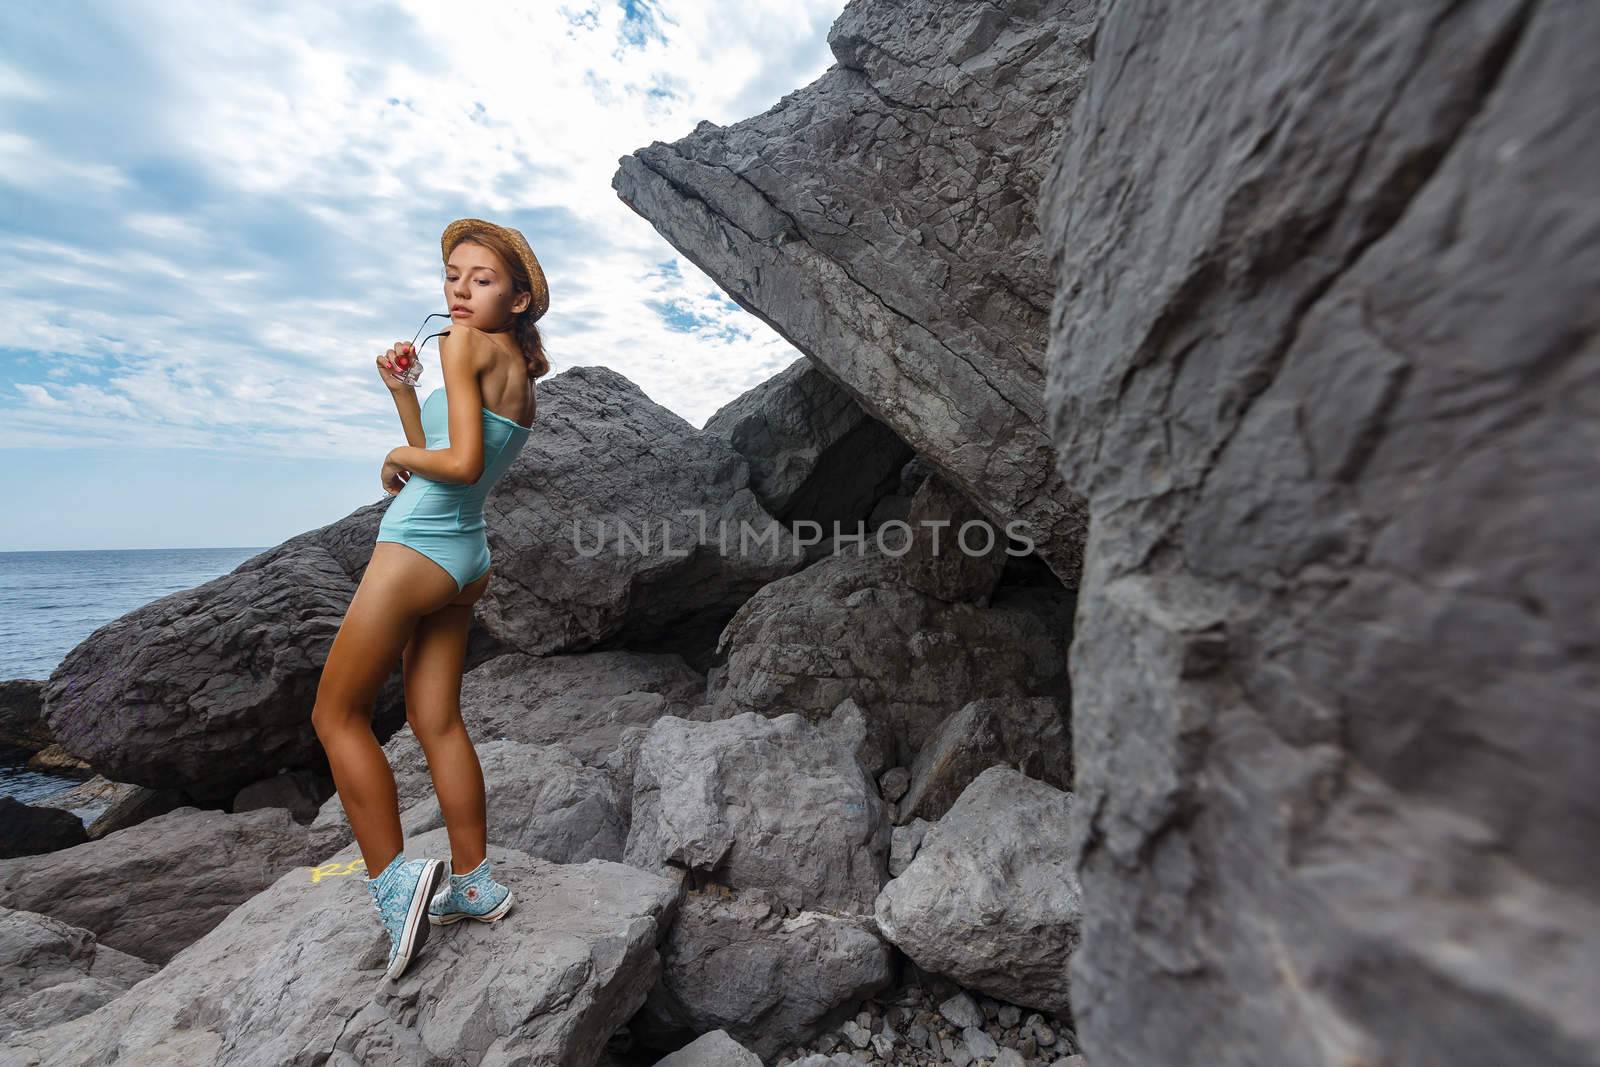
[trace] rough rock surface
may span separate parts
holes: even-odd
[[[729,899],[712,891],[688,893],[661,948],[662,976],[629,1026],[636,1038],[668,1048],[695,1034],[720,1028],[765,1059],[771,1059],[781,1048],[809,1038],[850,1014],[859,1000],[887,986],[893,978],[892,948],[878,936],[869,918],[805,910],[786,918],[784,906],[771,891],[745,890]]]
[[[859,557],[854,551],[827,557],[804,570],[767,585],[741,607],[724,631],[717,650],[728,658],[725,669],[713,675],[707,687],[713,702],[772,715],[795,712],[813,721],[824,721],[846,697],[855,700],[870,717],[887,726],[896,751],[887,754],[895,763],[909,763],[947,717],[978,695],[1010,698],[1063,697],[1068,688],[1067,655],[1074,603],[1072,594],[1062,589],[1001,587],[988,607],[944,601],[911,588],[904,580],[901,560],[882,554],[870,540]]]
[[[1093,66],[1040,212],[1059,271],[1048,380],[1052,430],[1065,480],[1090,498],[1092,519],[1072,666],[1079,801],[1092,818],[1079,847],[1087,926],[1073,965],[1074,1011],[1095,1067],[1176,1062],[1309,1067],[1351,1063],[1600,1064],[1600,890],[1592,859],[1600,850],[1600,614],[1600,320],[1600,99],[1600,6],[1588,2],[1218,3],[1118,0],[1098,27]]]
[[[882,933],[922,967],[999,998],[1048,1011],[1064,1011],[1070,1006],[1068,964],[1081,935],[1083,897],[1071,864],[1070,829],[1073,795],[1001,765],[981,773],[940,820],[927,830],[909,867],[886,885],[876,902],[875,917]]]
[[[909,586],[948,601],[966,601],[986,607],[1003,573],[1012,541],[1006,530],[987,522],[982,513],[956,487],[936,475],[926,478],[913,497],[905,518],[904,541],[883,540],[895,553],[903,553],[903,574]]]
[[[83,822],[71,812],[52,807],[26,804],[10,796],[0,795],[0,858],[10,858],[47,853],[77,845],[88,840]]]
[[[111,832],[131,826],[183,806],[193,806],[191,798],[181,789],[154,789],[132,784],[115,782],[103,775],[96,774],[89,779],[40,799],[37,806],[57,808],[71,812],[84,822],[88,839],[97,839]]]
[[[926,835],[926,830],[934,824],[919,817],[914,817],[908,822],[893,827],[892,834],[889,870],[892,877],[898,878],[914,859]]]
[[[613,650],[598,650],[579,654],[539,656],[511,653],[490,660],[464,675],[460,698],[464,722],[474,738],[503,738],[538,745],[559,743],[589,767],[601,764],[617,746],[624,730],[630,726],[648,726],[664,714],[687,716],[705,697],[706,678],[676,654]]]
[[[15,1036],[5,1062],[23,1067],[111,1063],[221,1063],[259,1065],[305,1062],[420,1064],[439,1062],[593,1064],[611,1033],[636,1011],[660,972],[656,942],[671,920],[683,890],[676,883],[627,866],[597,860],[575,865],[553,864],[490,844],[489,854],[498,878],[513,888],[519,901],[502,921],[489,926],[466,922],[433,930],[421,953],[397,981],[382,977],[389,943],[358,872],[312,878],[304,868],[289,872],[240,907],[151,978],[95,1012],[56,1026]],[[441,828],[407,842],[416,855],[448,855],[447,835]],[[354,847],[338,859],[359,859]]]
[[[54,739],[43,714],[42,691],[44,683],[40,680],[15,678],[0,681],[0,745],[36,751],[52,743]]]
[[[69,1020],[94,1010],[158,970],[157,965],[99,943],[93,933],[39,913],[0,907],[0,1043],[5,1043],[11,1034]]]
[[[872,417],[814,361],[802,355],[784,370],[720,408],[704,425],[704,430],[722,437],[750,463],[750,487],[766,510],[785,523],[806,520],[820,524],[825,538],[818,545],[819,552],[830,544],[834,523],[851,532],[870,515],[876,502],[898,487],[900,469],[914,454],[887,426]]]
[[[761,1058],[742,1046],[725,1031],[720,1029],[703,1034],[674,1052],[656,1062],[655,1067],[763,1067]]]
[[[335,784],[331,774],[303,769],[284,772],[255,782],[241,790],[234,797],[230,809],[235,812],[267,807],[281,807],[290,811],[297,821],[308,824],[315,818],[322,803],[335,793]]]
[[[283,809],[262,809],[237,815],[186,806],[104,837],[52,853],[10,860],[0,866],[0,906],[42,913],[93,932],[102,943],[159,965],[205,934],[235,908],[290,869],[309,862],[308,831]]]
[[[981,772],[995,764],[1008,764],[1026,775],[1065,790],[1072,788],[1072,755],[1069,718],[1060,701],[1044,697],[1027,700],[987,698],[973,701],[942,723],[936,736],[921,750],[912,766],[909,790],[897,806],[895,822],[903,823],[917,817],[937,821]]]
[[[621,198],[720,284],[735,301],[776,328],[984,510],[997,527],[1019,519],[1063,583],[1076,585],[1086,518],[1082,500],[1058,476],[1044,422],[1044,355],[1052,282],[1035,219],[1036,192],[1061,139],[1063,121],[1083,81],[1094,0],[1004,3],[970,2],[850,3],[828,34],[837,63],[811,85],[786,95],[770,111],[723,128],[705,121],[676,143],[656,142],[623,159],[612,184]]]
[[[718,435],[703,432],[653,401],[623,376],[603,366],[578,366],[542,382],[539,420],[517,459],[485,503],[496,576],[476,615],[486,632],[508,646],[534,655],[619,645],[696,656],[709,649],[727,618],[755,589],[805,562],[787,531],[759,503],[749,487],[749,464]]]
[[[876,778],[888,769],[895,745],[887,723],[877,716],[870,716],[852,699],[846,698],[837,705],[831,715],[821,724],[828,733],[853,753],[866,772]],[[887,800],[898,799],[883,792],[880,784],[880,794]]]
[[[875,785],[847,747],[795,714],[770,719],[748,711],[721,721],[699,723],[668,716],[653,725],[638,754],[626,862],[649,870],[671,864],[732,887],[772,890],[787,907],[869,911],[886,877],[890,829]]]

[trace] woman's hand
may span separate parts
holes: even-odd
[[[386,386],[392,393],[416,388],[395,376],[420,365],[419,357],[410,342],[398,341],[375,361],[381,378]],[[396,361],[403,356],[412,362],[408,368],[401,368]]]
[[[380,479],[385,493],[390,496],[397,495],[410,478],[411,472],[393,462],[386,457],[381,470]]]

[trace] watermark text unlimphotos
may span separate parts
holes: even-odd
[[[716,521],[714,533],[703,509],[686,509],[678,513],[689,517],[689,523],[677,523],[665,518],[652,521],[594,520],[589,531],[576,519],[572,525],[572,548],[582,558],[595,558],[609,549],[619,555],[634,554],[682,557],[714,545],[722,555],[735,554],[746,556],[766,550],[772,560],[786,553],[785,544],[800,550],[824,542],[823,524],[812,520],[798,520],[791,524],[770,522],[762,529],[754,528],[748,520],[739,519],[736,532],[725,518]],[[921,540],[931,556],[955,550],[970,556],[987,556],[998,547],[1002,537],[989,522],[979,519],[967,520],[951,531],[951,520],[922,519],[914,523],[892,518],[869,531],[864,522],[858,521],[852,534],[836,520],[832,523],[833,555],[849,551],[852,544],[858,556],[864,556],[869,538],[883,554],[894,557],[906,554]],[[1004,529],[1005,550],[1008,555],[1021,556],[1031,554],[1035,546],[1022,520],[1011,520]]]

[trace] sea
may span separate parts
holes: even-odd
[[[0,679],[47,679],[70,651],[100,626],[170,593],[194,587],[226,573],[271,546],[247,548],[151,549],[0,552]],[[28,803],[81,782],[79,778],[29,770],[25,765],[30,753],[0,746],[0,793]]]

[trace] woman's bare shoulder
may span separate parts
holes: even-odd
[[[477,369],[482,369],[492,363],[495,348],[495,344],[488,334],[470,325],[458,323],[452,325],[449,331],[440,341],[441,355],[447,347],[452,354],[459,352],[467,355],[469,362]]]

